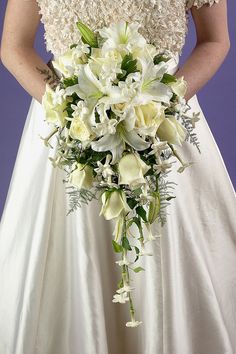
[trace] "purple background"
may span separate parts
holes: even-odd
[[[236,156],[233,144],[235,140],[236,119],[235,72],[236,41],[233,35],[236,33],[236,23],[235,19],[236,9],[236,2],[232,0],[228,1],[228,9],[229,25],[231,41],[231,49],[225,61],[214,77],[208,83],[198,94],[200,103],[209,125],[218,145],[224,160],[234,187],[236,187]],[[23,128],[31,98],[4,67],[0,62],[1,93],[0,98],[1,119],[0,144],[0,215],[1,215],[4,205],[17,152]],[[195,43],[195,33],[192,21],[190,21],[189,33],[186,39],[186,43],[181,60],[181,64],[189,54]],[[51,58],[51,54],[46,52],[43,36],[43,29],[40,25],[35,46],[45,61]],[[3,0],[0,5],[0,35],[2,32],[2,28],[5,9],[7,0]]]

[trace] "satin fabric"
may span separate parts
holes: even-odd
[[[184,160],[196,162],[181,174],[177,172],[178,162],[168,178],[177,184],[173,193],[176,197],[168,208],[167,222],[161,230],[161,238],[146,244],[146,249],[154,256],[143,256],[138,263],[145,271],[131,275],[131,285],[135,287],[133,295],[136,319],[144,322],[138,328],[129,328],[124,325],[130,318],[127,304],[112,303],[112,299],[120,279],[120,267],[114,262],[121,257],[114,253],[111,240],[115,222],[106,220],[99,214],[101,207],[100,201],[94,200],[66,217],[69,206],[63,179],[64,172],[53,167],[48,158],[55,152],[45,147],[38,134],[44,137],[52,130],[45,121],[42,106],[33,98],[31,103],[24,128],[1,222],[0,241],[0,354],[236,354],[236,348],[236,202],[234,189],[220,152],[195,95],[189,101],[192,111],[201,111],[200,121],[196,123],[196,131],[200,142],[201,156],[193,145],[185,144],[181,151]],[[154,233],[161,228],[155,222],[152,228]],[[169,70],[173,73],[177,69],[178,61]],[[132,226],[133,233],[137,233],[136,227]]]

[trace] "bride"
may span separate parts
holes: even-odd
[[[224,60],[229,50],[230,44],[227,22],[227,9],[226,0],[79,0],[8,0],[1,45],[1,60],[5,66],[32,97],[14,168],[1,222],[0,239],[0,354],[121,354],[236,354],[236,325],[236,205],[234,189],[220,152],[195,95],[213,76]],[[69,45],[76,42],[78,34],[74,24],[79,19],[94,29],[122,19],[141,22],[140,32],[154,43],[161,52],[166,50],[176,58],[176,65],[173,69],[177,77],[184,76],[188,86],[185,98],[193,111],[200,111],[200,118],[195,127],[201,146],[201,156],[189,145],[184,146],[182,153],[186,161],[195,160],[195,164],[181,174],[173,172],[171,180],[177,183],[176,198],[168,208],[167,222],[161,231],[161,237],[150,246],[153,256],[143,259],[144,272],[135,277],[133,285],[139,290],[135,298],[137,317],[142,319],[143,325],[133,329],[122,326],[126,319],[126,310],[119,304],[112,303],[112,298],[119,276],[111,243],[113,223],[99,216],[100,206],[96,199],[67,216],[68,203],[63,182],[63,171],[53,168],[49,160],[49,150],[42,143],[38,135],[45,136],[50,131],[44,120],[42,101],[46,83],[55,75],[51,66],[44,63],[34,48],[35,35],[41,19],[45,27],[45,40],[47,48],[55,58],[64,52]],[[196,28],[197,40],[194,49],[182,67],[178,65],[186,34],[190,12]],[[158,231],[158,225],[154,223],[154,231]]]

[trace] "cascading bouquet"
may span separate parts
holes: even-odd
[[[129,269],[137,273],[145,268],[131,266],[138,261],[139,257],[148,254],[145,250],[145,243],[161,236],[152,234],[151,225],[155,221],[163,226],[166,221],[166,207],[175,196],[171,195],[175,183],[167,180],[168,175],[177,159],[181,163],[178,172],[182,172],[194,162],[184,162],[175,148],[187,141],[196,146],[200,152],[197,136],[193,131],[196,122],[199,118],[199,112],[188,115],[189,106],[184,98],[186,91],[186,83],[183,77],[177,79],[167,71],[173,58],[163,53],[158,53],[157,49],[138,32],[139,24],[122,21],[94,31],[81,22],[77,23],[80,34],[80,42],[70,46],[67,52],[52,61],[53,67],[57,73],[58,79],[53,86],[47,83],[42,102],[45,113],[45,120],[55,127],[48,137],[42,138],[47,146],[52,147],[49,141],[54,135],[58,138],[54,157],[49,157],[54,165],[65,170],[65,180],[70,201],[70,208],[68,214],[94,198],[101,200],[101,214],[107,220],[116,219],[112,242],[114,250],[122,256],[116,263],[121,267],[121,276],[116,293],[112,301],[122,303],[129,302],[131,321],[126,323],[126,327],[137,327],[142,321],[135,320],[135,312],[131,294],[134,289],[130,283]],[[133,223],[137,226],[138,234],[136,238],[129,230]],[[140,247],[132,244],[132,238],[136,239]],[[135,259],[131,262],[128,254],[134,255]],[[147,231],[145,237],[144,226]]]

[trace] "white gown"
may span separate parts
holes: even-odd
[[[196,130],[201,146],[201,156],[193,145],[185,144],[181,152],[185,160],[196,162],[182,174],[172,171],[169,178],[177,184],[174,193],[176,197],[168,208],[167,222],[162,230],[162,237],[156,241],[146,244],[153,256],[144,256],[139,262],[146,270],[132,276],[132,284],[136,289],[133,297],[137,320],[144,322],[136,328],[127,328],[124,323],[129,320],[128,304],[112,303],[120,276],[120,268],[115,262],[118,258],[112,247],[112,232],[115,224],[99,215],[101,204],[95,200],[67,216],[68,200],[62,180],[64,171],[53,168],[48,158],[53,152],[45,147],[39,135],[46,136],[51,128],[44,122],[43,108],[34,98],[31,102],[20,144],[1,222],[0,239],[0,354],[232,354],[236,354],[236,202],[234,189],[220,152],[195,95],[189,102],[193,111],[201,111],[200,121],[196,122]],[[158,227],[154,223],[153,230]]]

